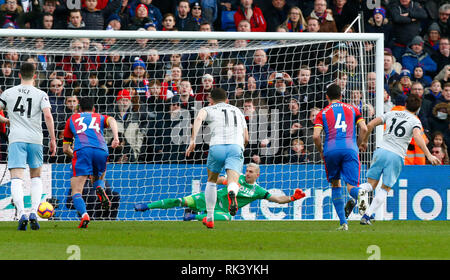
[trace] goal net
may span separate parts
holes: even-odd
[[[48,200],[56,206],[55,220],[77,220],[78,216],[72,205],[70,197],[71,160],[62,151],[62,135],[66,121],[77,110],[78,98],[89,96],[94,97],[96,112],[114,117],[119,125],[120,147],[110,150],[106,175],[107,193],[112,201],[111,211],[103,211],[91,185],[85,185],[83,196],[92,219],[104,220],[182,220],[185,208],[157,209],[142,213],[134,210],[135,203],[147,203],[169,198],[181,198],[204,191],[207,176],[206,163],[210,133],[204,126],[198,137],[195,151],[190,158],[185,157],[194,118],[199,109],[209,104],[209,94],[212,88],[221,87],[228,91],[229,102],[242,110],[248,123],[250,142],[245,151],[245,164],[252,162],[260,164],[261,171],[258,183],[274,195],[291,195],[296,188],[302,188],[308,196],[291,204],[278,204],[263,200],[255,201],[241,209],[234,219],[305,220],[337,219],[331,201],[331,193],[323,163],[312,142],[313,118],[326,105],[325,90],[330,83],[337,83],[343,90],[343,101],[353,104],[359,108],[367,121],[382,113],[383,78],[382,73],[383,40],[380,34],[276,33],[109,31],[25,30],[0,30],[0,49],[1,55],[0,92],[20,83],[17,70],[24,61],[34,62],[37,70],[36,86],[48,93],[55,122],[58,148],[56,157],[48,157],[48,134],[44,126],[44,194],[42,200]],[[3,221],[15,219],[14,206],[11,202],[9,173],[6,168],[7,154],[7,127],[2,126],[1,131],[0,159],[1,163],[0,216]],[[365,171],[374,147],[375,139],[371,139],[369,151],[361,154],[361,181],[365,182]],[[30,207],[29,190],[25,187],[25,206]],[[105,137],[109,145],[112,138],[111,130],[105,129]]]

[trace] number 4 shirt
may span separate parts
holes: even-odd
[[[109,126],[107,120],[110,117],[96,113],[86,112],[81,113],[77,113],[72,115],[66,122],[64,133],[64,144],[71,144],[74,137],[74,151],[80,150],[85,147],[90,147],[102,149],[108,151],[107,145],[103,135],[104,128]]]
[[[322,127],[325,133],[325,139],[323,149],[323,153],[326,154],[329,150],[346,149],[351,149],[358,152],[358,147],[356,141],[356,124],[364,119],[363,118],[360,112],[355,106],[341,102],[334,102],[327,106],[319,112],[314,123],[314,127]]]
[[[45,92],[30,85],[18,85],[4,91],[0,96],[0,110],[6,109],[10,124],[9,143],[19,142],[37,144],[43,145],[42,120],[42,112],[44,108],[51,108],[48,96]]]

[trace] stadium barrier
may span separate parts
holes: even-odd
[[[143,213],[134,211],[133,205],[138,202],[149,202],[167,198],[174,198],[183,197],[202,190],[206,181],[206,169],[204,165],[192,165],[188,168],[174,169],[173,165],[111,164],[108,168],[106,180],[110,183],[112,190],[120,194],[120,203],[117,220],[182,220],[184,209],[180,208],[164,210],[153,210]],[[260,182],[269,182],[262,186],[273,194],[283,194],[290,195],[291,190],[300,187],[307,193],[307,197],[290,204],[281,205],[264,200],[256,201],[242,208],[235,217],[236,220],[322,220],[337,219],[335,211],[327,208],[332,207],[331,198],[331,191],[325,179],[325,174],[318,174],[305,181],[305,174],[311,172],[317,172],[318,169],[311,165],[262,165],[261,170]],[[385,220],[450,220],[450,180],[449,166],[405,166],[398,182],[388,196],[381,218]],[[70,192],[71,164],[44,165],[43,172],[44,192],[43,199],[53,198],[59,201],[54,220],[77,220],[76,211],[68,209],[66,202]],[[15,210],[11,203],[9,173],[5,171],[5,165],[0,165],[0,174],[3,174],[0,187],[0,220],[14,220]],[[25,181],[25,207],[30,208],[29,182]],[[349,217],[356,220],[361,216],[355,212]],[[361,172],[365,175],[366,167],[362,166]],[[274,176],[270,180],[265,176]],[[182,169],[184,174],[179,174]],[[325,186],[319,188],[313,186]]]

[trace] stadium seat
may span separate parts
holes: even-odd
[[[235,15],[236,11],[222,11],[221,18],[221,27],[223,31],[236,31],[236,26],[234,20],[234,13]]]

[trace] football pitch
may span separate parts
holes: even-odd
[[[349,231],[345,232],[336,231],[339,221],[248,221],[216,222],[214,229],[207,229],[200,222],[194,221],[189,222],[175,221],[160,222],[116,221],[91,221],[87,229],[77,229],[78,221],[43,221],[39,231],[32,231],[29,226],[26,232],[16,230],[17,222],[0,222],[0,260],[66,260],[70,259],[93,260],[365,260],[369,259],[394,260],[450,260],[450,225],[448,221],[378,221],[372,226],[362,226],[356,221],[349,221]]]

